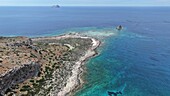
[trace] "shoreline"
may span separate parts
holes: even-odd
[[[39,63],[39,64],[43,70],[40,71],[43,73],[40,77],[32,76],[36,78],[32,79],[30,77],[26,79],[21,83],[15,83],[17,84],[21,84],[20,88],[16,90],[18,90],[18,91],[24,87],[22,86],[29,86],[36,85],[33,83],[38,82],[40,82],[35,84],[38,84],[42,82],[44,82],[47,84],[41,85],[46,89],[42,90],[36,89],[39,87],[32,87],[32,89],[30,90],[39,90],[37,94],[46,94],[56,96],[67,96],[74,95],[74,91],[75,93],[82,85],[84,83],[82,78],[81,77],[82,74],[84,70],[83,71],[83,66],[88,59],[93,57],[97,55],[96,48],[98,48],[101,43],[98,39],[84,35],[76,33],[74,34],[65,34],[57,36],[40,37],[30,38],[20,36],[14,37],[11,38],[15,39],[18,45],[19,44],[25,46],[30,46],[27,48],[30,48],[28,53],[33,54],[35,55],[37,59],[35,60],[40,60]],[[48,58],[50,55],[55,53],[47,53],[52,51],[46,51],[48,52],[41,54],[45,51],[40,51],[45,49],[48,50],[52,50],[50,49],[46,49],[46,47],[41,47],[45,45],[36,45],[37,44],[41,44],[41,43],[43,40],[43,43],[42,44],[44,44],[48,43],[48,47],[52,46],[56,44],[61,44],[52,40],[59,40],[59,42],[66,39],[67,40],[71,39],[76,40],[82,39],[85,42],[89,42],[85,44],[89,44],[87,45],[85,47],[83,42],[81,45],[84,48],[78,47],[76,47],[81,49],[79,53],[83,55],[79,55],[74,59],[71,60],[76,60],[71,63],[67,62],[62,64],[67,64],[62,68],[55,70],[53,69],[49,69],[55,71],[50,71],[52,77],[45,77],[47,76],[45,75],[49,75],[49,70],[46,69],[48,68],[52,68],[49,66],[53,66],[56,67],[53,65],[44,65],[48,62]],[[66,46],[70,50],[74,49],[75,46],[72,46],[72,43],[66,42],[61,46]],[[40,58],[40,56],[45,56],[42,54],[48,54],[46,53],[50,54],[47,57],[47,61],[44,59]],[[25,59],[24,58],[22,63],[21,61],[21,65],[24,64],[23,62],[28,59],[34,57],[30,57],[32,55],[23,55],[28,57],[29,58]],[[47,93],[42,93],[47,91],[45,90],[48,89],[52,87],[52,85],[55,85],[52,90],[51,88]],[[26,41],[27,39],[32,43],[24,45]],[[30,85],[22,85],[23,82],[28,82],[26,83]],[[47,79],[45,78],[51,78],[51,80],[43,81]],[[79,40],[77,44],[81,43],[83,41]],[[16,42],[10,42],[11,46]],[[16,55],[15,59],[16,57],[21,58],[20,55]],[[6,39],[8,40],[10,38],[6,37],[5,36],[5,41]],[[63,73],[55,74],[58,72],[65,72]],[[23,51],[24,53],[26,49],[23,49]],[[56,75],[57,77],[52,78]],[[26,91],[28,92],[32,92],[33,91]],[[43,49],[38,49],[39,47]],[[21,52],[22,54],[22,50],[20,48]],[[32,81],[36,81],[32,83],[31,84]],[[49,83],[52,81],[54,83]],[[69,68],[70,69],[65,69],[65,68]],[[57,78],[61,78],[62,79],[57,79]],[[55,58],[57,61],[59,58],[58,59]],[[61,74],[65,74],[64,76]],[[12,79],[11,82],[13,82]],[[21,40],[19,41],[16,40]],[[28,47],[23,47],[26,48]],[[47,70],[48,72],[45,71]],[[50,41],[51,39],[51,43]],[[41,61],[42,59],[42,63]]]
[[[73,39],[74,38],[82,38],[86,39],[84,38],[91,39],[92,41],[92,47],[86,51],[84,56],[80,57],[78,61],[77,61],[73,67],[72,72],[71,70],[72,74],[69,78],[68,78],[66,86],[61,89],[57,94],[57,96],[65,96],[74,94],[71,92],[75,92],[78,88],[82,86],[83,82],[84,83],[82,78],[81,77],[82,74],[84,70],[83,71],[82,66],[85,62],[86,61],[90,58],[91,58],[97,55],[96,49],[100,46],[101,42],[98,40],[94,38],[90,37],[86,37],[78,35],[74,35]],[[73,36],[70,35],[64,35],[58,38],[64,37],[65,38],[69,38]]]

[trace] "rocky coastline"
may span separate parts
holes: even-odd
[[[17,57],[14,58],[25,58],[22,61],[29,59],[29,64],[18,61],[23,64],[16,67],[13,67],[1,75],[0,79],[0,83],[2,83],[0,86],[0,91],[1,95],[6,94],[6,96],[15,95],[25,95],[58,96],[68,96],[72,95],[75,90],[83,84],[83,80],[81,80],[80,75],[82,72],[82,66],[86,60],[96,55],[97,54],[96,49],[100,44],[100,41],[96,39],[89,37],[83,36],[79,34],[67,34],[59,36],[45,37],[27,38],[23,41],[19,39],[19,43],[16,39],[16,42],[8,42],[12,45],[13,44],[17,44],[17,47],[13,46],[15,50],[18,49],[17,52],[23,52],[22,53],[22,54],[27,57],[22,57],[17,53]],[[10,77],[10,83],[8,83],[9,82],[3,83],[6,81],[3,80],[9,79]],[[16,80],[11,78],[19,78],[21,79],[16,82],[15,83]],[[26,41],[32,41],[28,43],[30,44],[25,44]],[[7,89],[8,89],[12,90],[7,93]],[[2,45],[5,42],[1,42]],[[10,85],[7,86],[6,87],[7,83]],[[2,66],[3,64],[5,62],[2,62]],[[16,86],[20,86],[18,87],[16,89]],[[4,41],[4,39],[0,41]],[[14,75],[17,74],[18,76]],[[1,50],[4,51],[6,50]],[[26,52],[24,51],[27,50]],[[14,54],[9,54],[12,55]],[[31,69],[33,70],[28,70]]]
[[[67,81],[67,82],[66,86],[62,88],[62,90],[58,92],[57,96],[69,96],[75,93],[71,93],[74,92],[76,88],[80,87],[81,84],[82,86],[83,82],[83,81],[80,76],[82,72],[83,71],[81,67],[83,66],[81,65],[85,63],[85,61],[94,56],[98,54],[97,53],[95,49],[98,47],[99,47],[100,43],[101,42],[96,39],[88,37],[80,37],[83,38],[90,38],[92,41],[92,47],[90,48],[86,51],[84,56],[80,57],[78,61],[77,61],[73,67],[72,74]]]

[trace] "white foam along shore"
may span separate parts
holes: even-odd
[[[81,73],[82,69],[81,71],[81,66],[84,62],[84,61],[93,56],[96,54],[95,49],[100,45],[100,41],[97,40],[93,38],[89,37],[81,37],[81,38],[85,38],[89,39],[90,38],[92,41],[92,47],[87,51],[86,52],[84,56],[79,58],[79,59],[75,64],[73,67],[72,74],[67,81],[67,82],[66,86],[61,89],[61,91],[56,95],[59,96],[65,96],[69,94],[73,91],[74,91],[74,89],[83,83],[80,77],[79,77]]]
[[[41,38],[41,37],[33,39],[33,40],[37,41],[35,40],[44,39],[55,39],[57,40],[69,38],[75,38],[90,39],[92,40],[92,47],[86,51],[84,56],[80,57],[78,61],[74,64],[72,71],[72,75],[69,77],[68,78],[66,85],[67,86],[63,86],[63,87],[58,93],[54,93],[55,95],[56,96],[56,95],[59,96],[65,96],[69,94],[73,91],[83,83],[83,80],[81,80],[80,75],[82,72],[81,67],[84,62],[85,61],[89,58],[96,55],[97,53],[96,54],[95,49],[100,45],[100,41],[94,38],[90,37],[82,36],[78,34],[65,34],[65,35],[50,37],[45,37]]]

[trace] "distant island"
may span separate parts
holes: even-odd
[[[34,95],[43,96],[64,96],[67,94],[72,94],[76,89],[80,87],[83,82],[80,78],[80,73],[82,73],[80,69],[85,60],[91,57],[96,55],[95,49],[100,45],[100,41],[96,39],[90,37],[82,36],[78,34],[64,34],[66,35],[47,37],[38,37],[34,38],[22,37],[23,36],[17,37],[0,37],[0,91],[0,95],[5,95],[10,96],[15,95],[19,95],[36,96]]]
[[[51,7],[56,8],[60,8],[60,6],[58,5],[54,5]]]

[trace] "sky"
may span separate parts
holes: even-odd
[[[61,6],[170,6],[170,0],[0,0],[0,6],[51,6],[57,4],[59,4]]]

